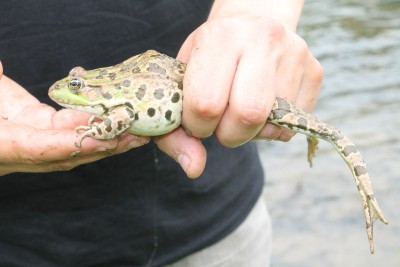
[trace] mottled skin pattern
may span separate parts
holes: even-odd
[[[49,91],[49,96],[56,102],[65,107],[87,112],[93,115],[90,119],[88,125],[78,127],[76,131],[85,131],[75,145],[80,147],[82,140],[87,137],[92,137],[98,139],[112,139],[127,131],[134,134],[145,136],[155,136],[167,133],[178,127],[181,123],[182,101],[182,81],[186,65],[174,59],[152,50],[142,53],[114,66],[101,68],[93,70],[86,70],[81,67],[76,67],[71,70],[69,76],[53,84]],[[95,122],[95,118],[100,118],[102,122]]]
[[[84,131],[75,145],[80,147],[82,140],[87,137],[92,137],[98,139],[112,139],[127,131],[138,135],[149,136],[158,136],[169,132],[181,125],[182,99],[182,85],[186,64],[152,50],[142,53],[116,65],[87,71],[80,67],[72,69],[69,76],[55,83],[49,90],[49,96],[56,102],[65,107],[83,111],[92,114],[87,126],[76,127],[76,131]],[[374,250],[373,243],[373,221],[379,219],[386,224],[387,222],[374,197],[365,164],[360,154],[352,142],[338,130],[320,121],[315,117],[305,112],[282,98],[277,98],[267,121],[306,135],[308,142],[308,160],[311,166],[318,142],[317,138],[323,139],[331,143],[349,166],[355,180],[362,202],[371,254]],[[96,123],[96,117],[102,120]]]
[[[373,223],[377,218],[387,225],[387,222],[378,205],[373,193],[369,176],[366,169],[366,165],[360,153],[351,140],[344,135],[337,129],[321,121],[317,118],[295,106],[283,99],[277,97],[268,120],[273,123],[278,125],[306,135],[308,143],[308,161],[312,167],[312,158],[315,154],[318,142],[318,138],[323,139],[331,143],[350,168],[356,183],[358,191],[361,197],[363,210],[366,223],[366,227],[371,253],[374,253],[373,234]]]

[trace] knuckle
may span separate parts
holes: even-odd
[[[296,36],[292,42],[290,47],[287,51],[287,57],[290,62],[295,66],[302,69],[305,68],[307,61],[311,54],[307,44],[303,38]]]
[[[250,43],[257,44],[268,44],[274,45],[272,44],[280,45],[285,35],[285,30],[284,26],[280,23],[274,20],[262,17],[258,17],[253,20],[247,24],[247,28],[245,26],[241,32],[243,39]]]
[[[216,101],[214,101],[206,99],[198,99],[190,106],[191,112],[199,117],[209,119],[215,119],[221,116],[221,115],[223,111],[221,107],[222,105]]]
[[[263,31],[263,35],[267,37],[272,40],[280,40],[284,37],[285,33],[285,29],[283,25],[277,21],[275,20],[264,18],[260,18],[255,22],[260,26],[254,28],[258,29]]]
[[[266,124],[265,123],[267,119],[267,115],[266,113],[263,109],[257,108],[243,108],[238,112],[237,117],[240,122],[243,126],[251,128],[256,127],[262,124]]]
[[[311,69],[311,78],[314,82],[318,84],[322,84],[323,79],[324,75],[324,71],[322,66],[319,61],[317,61],[314,57],[313,62]]]
[[[203,24],[197,29],[195,37],[195,43],[199,43],[206,42],[210,40],[213,40],[218,42],[222,40],[229,39],[231,38],[232,34],[236,33],[233,30],[231,26],[231,21],[227,19],[220,19],[218,20],[213,20]]]

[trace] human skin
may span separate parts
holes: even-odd
[[[303,1],[293,0],[272,1],[266,0],[216,0],[207,21],[193,32],[183,44],[178,55],[178,59],[188,64],[184,79],[183,125],[191,133],[191,137],[181,128],[154,139],[160,149],[179,162],[189,178],[197,178],[205,168],[206,152],[200,139],[214,134],[221,144],[230,147],[235,147],[254,139],[275,139],[287,142],[294,133],[266,122],[276,95],[283,98],[310,112],[315,105],[321,87],[323,74],[321,66],[310,52],[305,42],[295,32]],[[97,140],[87,137],[78,151],[74,144],[77,138],[74,127],[86,124],[90,115],[81,112],[65,109],[58,111],[51,107],[40,102],[22,87],[4,75],[0,62],[0,144],[0,175],[16,172],[45,172],[66,170],[141,146],[151,139],[124,133],[121,137],[111,140]]]

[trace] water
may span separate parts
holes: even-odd
[[[262,160],[267,174],[266,181],[266,197],[274,224],[274,243],[272,261],[272,267],[306,266],[310,267],[319,266],[370,267],[375,266],[400,267],[400,160],[400,76],[400,1],[358,0],[321,0],[306,1],[299,32],[307,42],[311,50],[323,65],[325,73],[323,90],[314,113],[324,121],[339,128],[355,142],[367,163],[375,195],[389,223],[387,226],[377,221],[374,228],[375,254],[370,256],[364,220],[358,193],[350,171],[331,145],[321,141],[313,169],[309,168],[306,159],[306,142],[304,136],[298,135],[289,143],[267,142],[259,142]]]

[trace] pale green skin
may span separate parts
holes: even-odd
[[[77,130],[85,130],[77,144],[79,148],[83,139],[89,136],[98,139],[112,139],[127,131],[134,134],[145,136],[158,136],[172,131],[181,124],[182,102],[182,84],[185,64],[153,50],[150,50],[142,54],[133,57],[115,66],[100,68],[92,70],[85,70],[81,67],[76,67],[71,70],[69,76],[53,84],[49,91],[50,98],[62,106],[76,110],[84,111],[93,115],[89,121],[89,125],[78,127]],[[100,123],[94,122],[95,118],[103,119]]]
[[[114,66],[85,71],[81,66],[72,69],[69,76],[53,84],[49,91],[49,96],[56,102],[62,106],[90,113],[92,116],[87,126],[80,126],[75,129],[84,131],[76,145],[80,147],[82,140],[88,136],[98,139],[112,139],[127,131],[141,136],[158,136],[169,132],[181,125],[182,102],[183,98],[182,89],[183,78],[186,66],[185,64],[153,50],[150,50]],[[362,202],[370,248],[373,254],[373,222],[378,219],[387,224],[387,222],[373,194],[370,179],[366,169],[366,165],[360,153],[352,142],[337,129],[325,123],[282,98],[277,98],[272,108],[268,121],[275,124],[306,135],[309,142],[308,160],[310,165],[318,144],[318,138],[323,139],[331,143],[350,168],[356,183]],[[102,122],[94,122],[94,118],[101,118]]]

